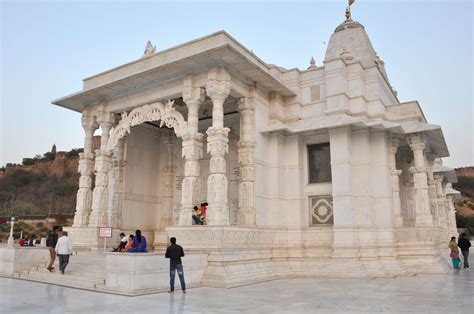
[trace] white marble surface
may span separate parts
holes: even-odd
[[[303,278],[272,281],[230,289],[206,288],[189,289],[187,295],[178,290],[173,294],[164,293],[135,297],[111,295],[18,280],[0,278],[0,307],[3,313],[109,313],[143,313],[147,312],[162,313],[300,313],[308,312],[321,313],[361,312],[366,313],[377,312],[398,313],[402,312],[423,313],[471,313],[474,303],[474,271],[463,271],[448,275],[403,277],[369,280],[339,279],[323,279]]]

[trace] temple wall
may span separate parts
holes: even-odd
[[[127,139],[126,154],[127,165],[125,166],[124,183],[124,197],[122,213],[122,221],[123,229],[128,230],[132,230],[139,228],[145,231],[153,231],[156,227],[157,216],[159,212],[159,206],[161,202],[160,195],[160,177],[161,161],[164,149],[161,148],[159,133],[155,127],[143,125],[140,125],[132,128],[131,132]]]

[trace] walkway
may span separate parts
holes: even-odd
[[[179,290],[172,294],[164,293],[135,297],[129,297],[99,293],[13,279],[0,278],[0,308],[2,313],[62,313],[66,312],[99,313],[143,313],[147,312],[162,313],[291,313],[311,312],[316,313],[361,312],[365,313],[372,312],[455,313],[474,313],[474,270],[446,275],[405,277],[366,280],[346,279],[319,279],[309,278],[289,279],[273,281],[230,289],[202,288],[190,289],[186,295]]]

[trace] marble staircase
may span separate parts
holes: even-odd
[[[14,274],[14,278],[52,284],[69,287],[91,290],[104,291],[105,289],[105,280],[106,276],[105,269],[105,263],[106,257],[102,252],[76,251],[70,258],[69,264],[66,269],[66,274],[62,275],[59,270],[59,262],[57,258],[55,264],[55,268],[52,273],[46,269],[47,263],[42,263],[20,271]]]

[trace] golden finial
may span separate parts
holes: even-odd
[[[354,0],[348,0],[348,6],[346,7],[345,16],[347,20],[350,20],[351,19],[351,15],[350,6],[356,1]]]

